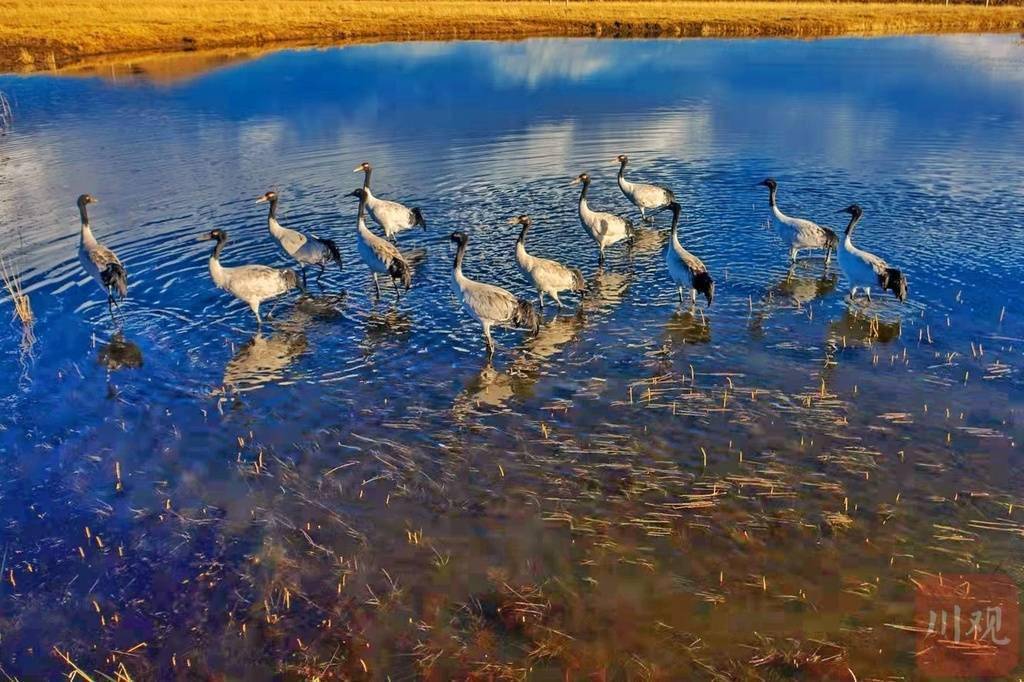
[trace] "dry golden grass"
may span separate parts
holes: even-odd
[[[6,257],[0,254],[0,283],[7,292],[14,309],[13,318],[21,322],[22,330],[21,350],[23,359],[31,357],[36,338],[34,331],[35,320],[28,295],[23,291],[20,275],[17,270]]]
[[[351,40],[394,39],[506,38],[543,35],[572,36],[815,36],[845,34],[1005,31],[1024,30],[1024,7],[886,3],[649,1],[627,2],[436,0],[377,2],[358,0],[146,0],[139,2],[109,2],[102,0],[66,0],[55,4],[30,0],[6,0],[0,4],[0,69],[55,68],[94,55],[129,52],[168,51],[264,45],[283,42],[322,44]]]
[[[4,256],[0,255],[0,281],[8,293],[14,308],[14,316],[21,321],[24,327],[30,328],[34,321],[34,317],[30,305],[28,296],[23,291],[19,275]]]

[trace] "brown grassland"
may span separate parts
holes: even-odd
[[[34,0],[0,0],[0,70],[31,70],[61,68],[100,55],[204,50],[217,48],[264,47],[285,43],[317,45],[351,41],[474,38],[511,38],[531,36],[781,36],[808,37],[847,34],[974,32],[1024,30],[1024,6],[1017,0],[1015,5],[815,2],[707,0],[573,1],[427,0],[158,0],[61,0],[53,2]]]

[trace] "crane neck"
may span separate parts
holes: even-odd
[[[678,236],[678,226],[680,218],[680,210],[674,210],[673,215],[670,232],[671,238],[674,245],[679,245]]]
[[[210,258],[211,262],[215,262],[219,264],[220,255],[223,249],[226,242],[226,237],[217,237],[217,242],[212,253]]]
[[[581,202],[585,200],[587,196],[588,190],[591,182],[589,178],[586,180],[582,181],[582,187],[580,197]]]
[[[364,181],[363,185],[364,189],[369,189],[371,180],[372,166],[364,170]]]
[[[268,200],[269,206],[268,219],[276,220],[276,212],[278,199],[275,195],[274,197]]]
[[[219,260],[220,254],[226,241],[226,237],[218,237],[217,242],[210,257],[208,266],[211,278],[217,287],[224,288],[226,282],[225,271]]]
[[[777,208],[776,197],[777,187],[769,187],[769,206],[772,208]]]
[[[531,226],[531,221],[528,220],[524,222],[523,221],[520,233],[518,238],[517,243],[518,244],[525,246],[526,237],[527,233]]]
[[[97,244],[97,242],[91,230],[86,206],[83,202],[79,207],[81,220],[80,242],[88,248],[91,248]]]
[[[618,178],[621,180],[625,179],[624,178],[624,173],[626,166],[628,162],[627,161],[623,161],[621,162],[620,163],[620,168],[618,172]]]
[[[456,277],[462,276],[462,266],[465,253],[467,246],[467,242],[464,241],[459,243],[454,263],[454,273]]]
[[[862,216],[857,214],[853,214],[846,228],[844,233],[847,238],[851,237],[857,224]]]
[[[367,193],[363,192],[360,198],[358,210],[357,225],[362,225],[365,219],[366,199]]]

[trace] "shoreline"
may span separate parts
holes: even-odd
[[[651,0],[580,2],[465,0],[400,0],[386,5],[364,0],[287,0],[273,4],[232,0],[183,0],[173,5],[169,0],[152,0],[143,6],[105,6],[98,0],[70,0],[59,7],[34,7],[29,0],[15,0],[0,9],[0,72],[32,72],[87,68],[90,62],[124,62],[138,57],[212,52],[261,52],[292,47],[324,47],[351,43],[419,40],[516,39],[543,37],[601,37],[612,38],[761,37],[806,38],[903,34],[1002,33],[1024,31],[1024,6],[941,5],[899,3]]]

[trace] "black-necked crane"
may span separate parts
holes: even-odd
[[[96,282],[107,296],[108,309],[113,319],[113,307],[127,296],[127,272],[115,253],[97,241],[91,230],[87,207],[91,203],[98,203],[98,200],[89,194],[81,194],[77,200],[81,221],[79,256],[83,268]]]
[[[212,280],[217,287],[231,294],[248,305],[256,317],[259,326],[263,325],[259,310],[261,302],[281,295],[293,289],[301,289],[298,275],[291,269],[278,269],[258,264],[224,267],[220,262],[220,255],[228,239],[227,231],[216,229],[198,237],[198,241],[217,241],[209,260],[209,271]]]
[[[365,219],[368,191],[364,188],[359,188],[349,194],[359,199],[359,205],[356,230],[357,250],[361,258],[371,271],[378,300],[381,294],[378,278],[378,274],[388,274],[395,288],[397,300],[401,296],[398,281],[407,291],[410,287],[412,274],[410,264],[396,246],[387,240],[375,234],[367,227]]]
[[[678,227],[681,211],[680,205],[674,201],[668,206],[672,212],[671,241],[667,248],[665,257],[667,269],[670,277],[676,285],[679,301],[683,303],[683,291],[685,287],[689,287],[691,304],[696,304],[697,293],[704,294],[709,307],[713,302],[715,287],[714,281],[703,262],[684,248],[678,238]]]
[[[372,219],[382,227],[388,240],[394,241],[399,232],[410,229],[418,225],[426,229],[426,223],[419,208],[409,208],[397,202],[382,199],[373,195],[370,185],[371,174],[373,169],[369,162],[364,162],[355,168],[353,172],[364,172],[364,178],[363,189],[367,192],[366,207]]]
[[[283,251],[298,263],[304,286],[306,282],[305,266],[310,265],[318,266],[319,270],[316,279],[318,285],[328,263],[336,262],[340,270],[342,265],[340,252],[335,242],[329,239],[322,239],[313,234],[306,235],[299,231],[283,227],[277,219],[278,194],[274,191],[268,191],[257,199],[257,203],[269,203],[268,226],[270,234],[278,243]]]
[[[850,288],[849,297],[852,302],[858,289],[864,289],[867,299],[871,301],[871,288],[876,286],[884,290],[890,290],[901,303],[906,299],[908,292],[908,280],[899,269],[890,267],[882,258],[854,246],[852,239],[853,231],[864,213],[857,203],[839,211],[850,214],[850,220],[845,230],[844,238],[837,252],[837,257],[840,269]]]
[[[516,260],[520,270],[530,281],[538,293],[540,307],[544,309],[544,294],[550,295],[559,308],[563,307],[558,294],[567,290],[581,294],[585,289],[586,284],[580,269],[568,267],[556,261],[531,255],[526,250],[526,236],[532,224],[531,218],[525,214],[509,220],[509,224],[520,225],[521,229],[516,245]]]
[[[647,217],[647,211],[659,211],[667,208],[674,200],[674,193],[667,188],[655,184],[631,182],[625,178],[625,170],[629,160],[626,154],[622,154],[611,161],[620,165],[618,176],[618,186],[629,201],[640,210],[643,221],[647,222],[654,219]]]
[[[621,241],[632,238],[634,231],[632,222],[628,220],[610,213],[593,211],[590,207],[587,198],[591,180],[587,173],[582,173],[569,183],[576,184],[583,183],[578,203],[578,212],[581,223],[584,228],[599,247],[599,264],[603,264],[605,260],[605,249]]]
[[[451,234],[450,238],[457,246],[452,277],[452,290],[456,297],[470,315],[482,324],[488,357],[494,354],[494,344],[491,334],[492,326],[523,328],[536,332],[539,328],[539,317],[530,302],[518,298],[510,292],[500,287],[472,280],[463,274],[462,266],[468,242],[468,236],[463,232],[458,231]]]
[[[773,215],[777,222],[777,233],[782,241],[788,246],[790,263],[795,263],[800,250],[813,249],[825,249],[825,265],[830,264],[832,253],[838,246],[838,238],[835,232],[829,228],[821,226],[809,220],[787,216],[778,208],[776,199],[778,184],[773,178],[767,178],[758,185],[769,188],[769,204]]]

